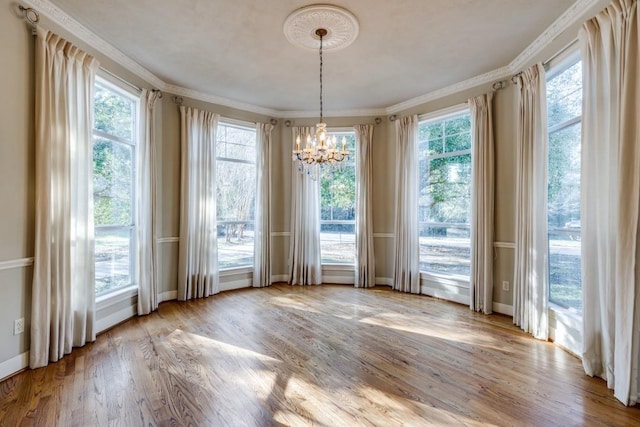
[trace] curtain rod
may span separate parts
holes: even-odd
[[[578,41],[577,37],[553,55],[548,59],[541,64],[544,66],[546,66],[554,60],[560,56],[575,45]]]
[[[554,54],[549,58],[542,63],[543,67],[545,67],[550,63],[559,57],[574,46],[578,42],[578,38],[574,39]],[[517,78],[522,74],[522,70],[512,76],[511,80],[513,84],[517,84]]]
[[[101,66],[99,67],[102,73],[103,72],[111,77],[128,86],[140,92],[143,90],[141,88],[129,82],[110,71]]]

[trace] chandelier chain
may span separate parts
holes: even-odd
[[[323,36],[324,35],[320,34],[320,47],[319,51],[320,63],[320,71],[319,75],[320,89],[320,122],[323,123]]]

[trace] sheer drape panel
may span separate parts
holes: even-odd
[[[582,130],[581,215],[583,309],[583,364],[587,374],[603,377],[618,399],[626,405],[635,405],[638,401],[639,375],[640,317],[640,252],[638,242],[638,231],[640,196],[640,129],[638,121],[640,114],[640,62],[638,57],[640,34],[638,23],[638,6],[636,0],[614,0],[609,7],[583,25],[579,37],[582,52],[584,85]]]
[[[375,287],[375,263],[373,233],[373,220],[372,197],[373,188],[372,167],[373,125],[354,125],[356,144],[356,244],[356,252],[355,287]]]
[[[289,283],[293,285],[314,285],[321,284],[320,222],[320,178],[314,179],[309,175],[298,170],[298,165],[294,163],[292,167],[291,221],[289,265]],[[314,129],[310,127],[292,127],[292,150],[295,146],[296,139],[299,135],[301,141],[306,141],[307,136],[313,134]]]
[[[271,174],[270,164],[271,148],[271,133],[273,128],[272,124],[256,123],[256,134],[257,138],[256,143],[256,164],[257,168],[256,187],[255,232],[255,239],[253,285],[255,287],[263,287],[271,285],[271,270],[270,266],[271,248],[271,230],[270,223],[271,219],[270,215],[271,209],[270,199],[271,189],[271,182],[270,178]]]
[[[46,366],[49,361],[57,361],[76,347],[95,340],[94,238],[92,168],[93,162],[92,139],[94,78],[99,64],[95,59],[55,34],[38,27],[36,46],[36,214],[34,273],[32,290],[30,368]]]
[[[540,63],[522,72],[518,78],[519,96],[519,105],[517,131],[516,166],[516,236],[515,240],[513,322],[525,331],[542,340],[548,339],[548,264],[547,205],[547,139],[546,86],[544,69]]]
[[[178,283],[178,299],[183,300],[206,297],[219,292],[217,257],[216,194],[216,135],[219,119],[218,115],[181,105],[181,204]]]
[[[471,270],[470,309],[488,314],[492,313],[493,295],[493,247],[494,207],[494,145],[492,108],[493,92],[469,100],[472,124],[472,189]]]
[[[161,92],[143,89],[140,99],[138,155],[137,176],[137,220],[138,272],[137,279],[138,287],[137,310],[138,315],[145,315],[157,309],[158,304],[156,223],[156,166],[155,127],[154,106]]]
[[[395,122],[396,130],[396,198],[395,237],[394,274],[393,285],[394,289],[417,294],[420,293],[420,284],[418,210],[418,157],[417,153],[418,119],[416,115],[400,118]]]

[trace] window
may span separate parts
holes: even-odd
[[[355,264],[355,212],[356,208],[355,169],[355,134],[352,130],[348,132],[331,132],[330,136],[335,136],[340,147],[343,137],[346,142],[346,148],[350,153],[349,158],[340,164],[330,167],[325,167],[321,172],[320,176],[321,194],[320,238],[321,248],[321,263],[326,264]]]
[[[93,144],[93,183],[95,242],[95,286],[96,296],[102,296],[134,284],[136,261],[135,251],[136,227],[135,220],[136,216],[135,189],[137,123],[138,98],[123,90],[97,77],[95,85]]]
[[[470,273],[471,164],[471,123],[470,114],[465,111],[449,116],[421,122],[419,126],[418,154],[419,158],[419,191],[420,265],[421,271],[439,274],[469,277]]]
[[[582,111],[582,72],[581,63],[577,57],[566,65],[548,73],[547,90],[548,125],[549,129],[548,165],[548,217],[550,301],[565,308],[571,308],[581,311],[582,303],[581,278],[580,206],[581,115]]]
[[[217,181],[217,205],[218,261],[220,269],[227,269],[253,266],[254,260],[254,232],[256,177],[256,129],[230,123],[219,123],[217,131],[216,159]]]

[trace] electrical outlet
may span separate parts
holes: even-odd
[[[14,320],[14,335],[18,335],[23,333],[25,325],[24,324],[24,318],[22,318]]]
[[[502,283],[502,287],[503,291],[509,291],[509,281],[503,281]]]

